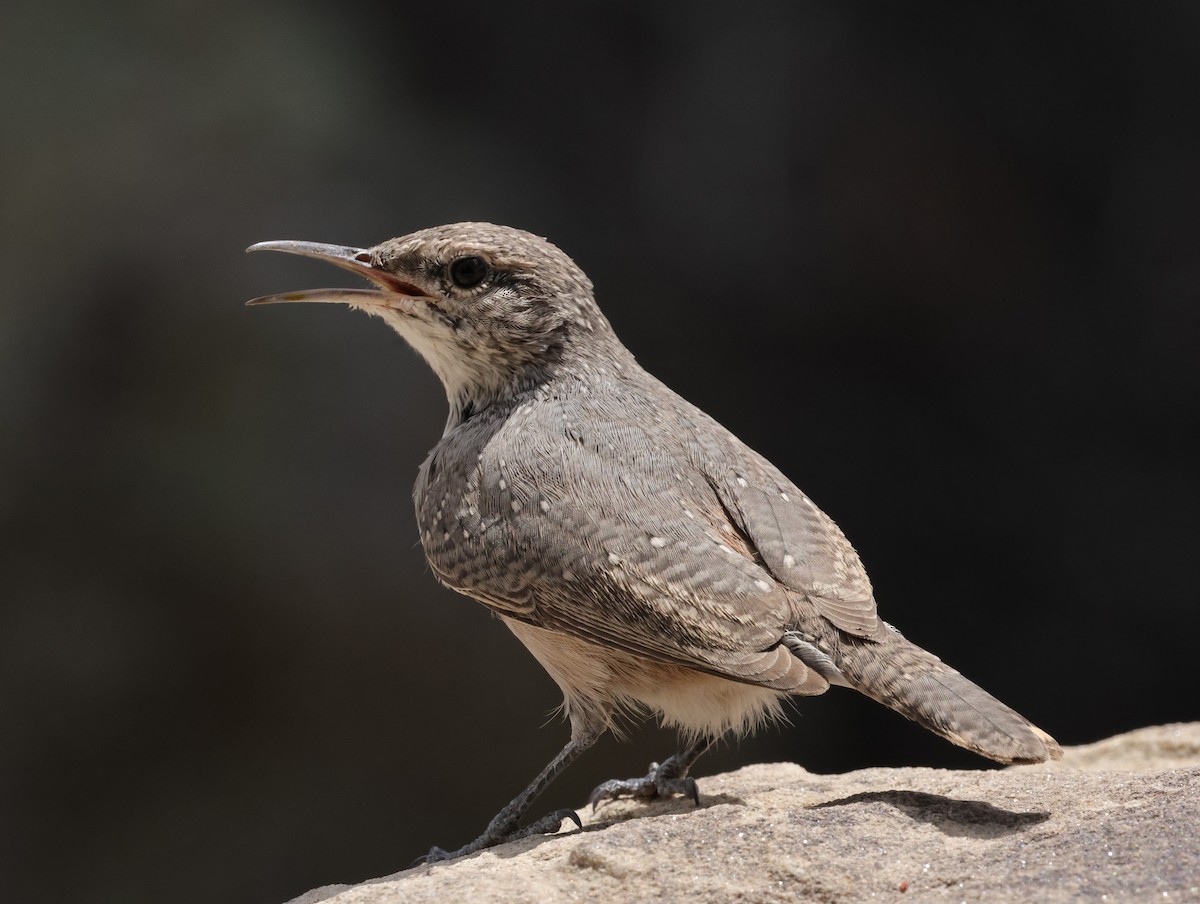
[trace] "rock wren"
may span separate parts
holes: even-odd
[[[739,736],[781,715],[782,698],[821,694],[834,684],[855,689],[964,748],[1004,763],[1034,763],[1062,755],[1054,739],[878,618],[871,584],[854,548],[834,522],[770,462],[644,370],[617,337],[596,303],[591,282],[568,256],[549,242],[516,228],[467,222],[428,229],[366,249],[292,241],[264,242],[247,249],[282,251],[324,260],[367,278],[370,288],[312,290],[257,298],[248,303],[339,302],[382,318],[426,360],[443,382],[451,409],[443,435],[420,468],[413,494],[424,553],[439,580],[493,610],[561,688],[572,738],[530,785],[494,818],[481,836],[453,853],[435,847],[423,859],[429,863],[560,827],[568,809],[520,827],[533,800],[622,714],[652,712],[680,733],[681,749],[644,777],[603,783],[590,800],[684,794],[700,802],[690,770],[702,752],[726,732]]]

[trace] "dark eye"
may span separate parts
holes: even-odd
[[[478,286],[487,277],[488,269],[486,261],[480,256],[470,255],[457,258],[450,265],[449,271],[451,279],[458,288],[469,289]]]

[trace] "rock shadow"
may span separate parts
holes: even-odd
[[[811,809],[822,809],[866,803],[884,803],[902,812],[913,820],[928,823],[947,835],[981,838],[996,838],[1021,832],[1050,818],[1047,812],[1016,812],[1003,809],[983,801],[959,800],[931,793],[903,790],[859,792],[846,797],[814,805]]]

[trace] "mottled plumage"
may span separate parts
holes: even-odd
[[[428,361],[444,383],[451,408],[444,435],[420,468],[414,495],[423,551],[440,580],[494,610],[559,683],[573,738],[556,760],[460,854],[559,824],[562,811],[523,830],[516,823],[543,787],[625,710],[652,710],[681,731],[685,748],[644,779],[606,783],[593,798],[696,791],[686,772],[711,741],[727,731],[745,732],[777,714],[783,696],[822,694],[832,683],[854,688],[968,749],[1002,762],[1035,762],[1061,755],[1053,739],[879,619],[869,579],[855,551],[836,524],[773,465],[641,368],[617,338],[594,300],[591,283],[568,256],[544,240],[512,228],[470,223],[432,228],[366,250],[280,241],[253,247],[317,256],[366,276],[376,289],[306,291],[254,301],[341,301],[382,317]]]

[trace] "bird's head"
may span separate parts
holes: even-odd
[[[248,251],[271,250],[297,254],[330,262],[370,280],[372,288],[307,290],[252,299],[250,305],[292,302],[343,303],[384,319],[426,360],[443,382],[452,406],[487,404],[498,396],[546,381],[561,365],[574,359],[617,354],[620,346],[594,300],[591,281],[567,255],[548,241],[514,228],[481,223],[461,223],[427,229],[365,249],[295,241],[268,241],[251,246]]]

